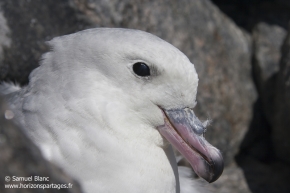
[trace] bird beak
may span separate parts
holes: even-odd
[[[161,109],[164,116],[165,121],[164,125],[158,127],[159,132],[189,161],[194,170],[198,175],[206,180],[211,183],[215,181],[219,178],[223,171],[223,159],[220,151],[207,142],[204,137],[205,130],[206,130],[204,126],[201,122],[195,115],[192,109],[188,108],[183,109],[179,109],[165,110]]]

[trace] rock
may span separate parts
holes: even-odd
[[[274,125],[273,122],[273,115],[276,84],[277,74],[279,70],[279,64],[281,57],[281,47],[286,35],[286,30],[278,26],[273,25],[269,25],[265,23],[260,23],[254,28],[253,35],[253,58],[252,62],[253,68],[253,75],[259,95],[259,97],[254,106],[254,115],[249,129],[242,143],[240,152],[251,156],[265,163],[271,162],[275,159],[271,131]]]
[[[289,29],[287,37],[282,48],[282,56],[280,66],[280,68],[277,79],[275,101],[275,107],[273,113],[274,118],[273,125],[273,139],[274,149],[278,158],[290,164],[290,157],[287,155],[290,155],[290,131],[289,127],[290,123],[290,92],[290,31]]]
[[[270,24],[274,24],[287,29],[288,24],[290,16],[290,0],[230,0],[232,1],[226,0],[212,0],[212,2],[216,4],[222,11],[235,21],[236,24],[244,29],[249,30],[247,31],[252,32],[255,27],[258,23],[263,22]]]
[[[6,107],[2,98],[0,98],[0,172],[0,184],[1,182],[0,191],[2,193],[14,193],[18,192],[29,193],[43,192],[48,193],[81,193],[81,189],[77,182],[65,174],[62,170],[45,160],[39,150],[22,132],[19,128],[12,123],[13,117],[13,113]],[[44,189],[40,188],[6,188],[10,184],[18,185],[23,184],[30,184],[46,185],[55,184],[54,188],[48,188]],[[31,181],[24,182],[20,181],[13,181],[18,179],[14,177],[31,177]],[[37,176],[44,177],[46,181],[37,181]],[[72,188],[65,188],[57,189],[61,186],[66,186]]]
[[[270,163],[274,160],[275,160],[271,131],[272,128],[264,113],[263,107],[260,97],[255,103],[253,109],[254,113],[249,129],[246,134],[241,144],[239,154],[250,156],[264,163]]]
[[[266,83],[269,79],[279,71],[279,64],[281,56],[280,50],[287,33],[284,29],[278,26],[273,25],[269,25],[265,23],[259,23],[254,29],[253,35],[254,53],[254,62],[253,62],[256,81],[257,86],[259,92],[263,95],[261,92],[265,89]]]
[[[276,0],[277,2],[284,6],[288,7],[289,10],[290,8],[290,2],[287,0]]]
[[[11,40],[8,36],[10,32],[10,30],[8,26],[7,27],[7,23],[2,11],[0,11],[0,70],[0,79],[2,80],[7,72],[7,68],[6,67],[3,63],[4,53],[3,54],[5,46],[6,48],[10,46],[11,42]]]
[[[65,0],[57,2],[50,0],[45,1],[45,2],[37,0],[36,1],[0,0],[1,10],[3,10],[3,14],[6,19],[10,32],[11,44],[9,48],[5,49],[4,54],[3,65],[1,65],[1,71],[5,70],[1,77],[1,80],[5,80],[14,81],[22,84],[22,85],[28,82],[28,76],[31,71],[38,66],[38,62],[41,58],[41,55],[48,50],[45,41],[51,40],[53,37],[75,32],[88,27],[87,23],[78,17],[78,13],[73,7],[70,0]]]
[[[253,62],[253,69],[254,77],[259,95],[262,101],[263,111],[267,119],[271,124],[273,115],[272,115],[274,106],[274,98],[275,92],[274,92],[276,84],[276,75],[279,70],[279,64],[281,57],[281,47],[286,36],[286,30],[278,26],[273,25],[269,25],[265,23],[259,23],[255,28],[253,34],[253,43],[254,47]]]
[[[253,34],[253,74],[259,95],[259,97],[254,106],[254,115],[249,129],[242,143],[240,152],[236,159],[238,164],[243,170],[249,186],[253,193],[268,193],[275,192],[288,193],[290,189],[289,183],[287,179],[289,179],[290,166],[287,162],[289,151],[289,142],[290,133],[287,125],[287,119],[289,119],[289,104],[287,105],[287,88],[285,88],[285,72],[289,71],[289,66],[285,68],[285,58],[289,49],[285,51],[285,45],[282,60],[283,65],[279,65],[281,58],[281,45],[283,44],[286,34],[284,29],[277,26],[261,23],[255,27]]]
[[[238,164],[242,169],[247,181],[248,186],[253,193],[271,193],[275,192],[284,193],[290,193],[290,186],[289,182],[290,174],[290,166],[282,162],[277,161],[267,164],[261,162],[249,156],[241,156],[236,160],[238,160]]]

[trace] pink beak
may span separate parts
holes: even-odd
[[[161,109],[164,116],[165,124],[158,127],[159,132],[188,160],[195,171],[199,176],[203,178],[209,182],[214,182],[219,178],[223,171],[223,159],[220,151],[207,142],[204,137],[205,128],[199,119],[195,115],[192,109],[188,108],[183,109],[179,109],[165,110]]]

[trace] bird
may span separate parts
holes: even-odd
[[[128,193],[145,192],[157,193],[196,192],[196,188],[190,186],[183,188],[184,182],[193,181],[189,179],[184,180],[189,173],[184,170],[178,168],[174,154],[173,147],[177,149],[189,162],[197,175],[209,182],[217,181],[223,170],[223,160],[221,152],[205,140],[206,123],[199,120],[194,112],[198,83],[198,76],[194,66],[185,54],[171,44],[152,34],[141,30],[120,28],[94,28],[54,38],[47,43],[50,47],[49,51],[42,56],[39,67],[33,70],[29,76],[29,83],[25,86],[21,86],[11,83],[2,83],[0,87],[0,93],[6,100],[10,109],[14,115],[13,120],[39,148],[46,159],[59,166],[67,173],[79,181],[85,193],[106,192],[124,192]]]

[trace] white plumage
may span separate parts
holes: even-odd
[[[171,147],[165,138],[175,145],[175,141],[185,140],[180,148],[187,144],[185,148],[191,147],[190,140],[184,139],[185,134],[181,131],[181,138],[174,139],[166,132],[169,127],[177,128],[179,123],[195,128],[189,133],[196,133],[201,144],[193,148],[193,153],[184,152],[198,174],[210,181],[215,180],[222,172],[214,170],[216,166],[221,167],[217,160],[221,157],[217,150],[206,142],[203,137],[204,130],[200,123],[191,110],[195,105],[198,80],[194,66],[183,53],[168,43],[150,34],[138,30],[99,28],[79,32],[74,34],[56,38],[49,42],[52,50],[43,56],[40,66],[31,73],[29,79],[29,84],[21,89],[5,84],[0,88],[0,92],[5,95],[11,109],[15,115],[14,121],[23,129],[41,150],[45,158],[64,168],[66,172],[78,180],[86,193],[103,192],[157,192],[179,192],[179,185],[178,172],[174,155]],[[141,76],[136,73],[133,67],[136,63],[148,65],[151,75]],[[180,116],[184,114],[172,115],[175,109],[191,109],[187,115],[192,119],[181,120]],[[184,171],[181,181],[185,183],[188,172]],[[174,119],[178,119],[178,125],[175,125]]]

